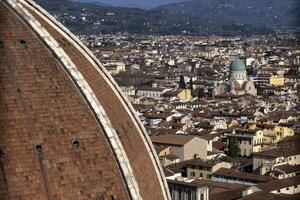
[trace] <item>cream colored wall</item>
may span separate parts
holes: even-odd
[[[185,159],[184,153],[185,149],[184,151],[184,146],[176,147],[178,146],[173,146],[172,149],[172,154],[178,156],[178,157],[180,161],[184,161]]]
[[[192,178],[190,179],[197,178],[210,179],[210,175],[219,169],[223,167],[228,169],[232,167],[232,164],[230,163],[224,162],[222,162],[218,163],[210,168],[198,169],[188,168],[187,171],[187,178]],[[194,171],[194,177],[192,174]]]
[[[213,173],[219,169],[222,168],[226,168],[230,169],[232,166],[232,164],[227,162],[222,162],[218,163],[212,167],[212,173]]]
[[[185,160],[194,159],[195,154],[198,154],[198,157],[205,160],[207,159],[207,141],[203,139],[196,137],[194,137],[194,138],[184,145],[184,158]]]
[[[300,164],[300,154],[298,155],[296,155],[290,156],[286,158],[286,162],[291,165],[296,165]]]
[[[255,136],[253,138],[253,147],[252,152],[260,152],[262,148],[262,145],[261,145],[264,141],[264,135],[262,130],[258,130],[260,131],[257,131]]]
[[[205,179],[209,179],[211,174],[212,174],[212,172],[207,170],[203,170],[197,169],[188,168],[187,171],[187,178],[194,179],[202,178]],[[192,172],[194,172],[195,176],[192,175]]]

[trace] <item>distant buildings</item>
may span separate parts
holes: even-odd
[[[232,134],[226,134],[228,139],[227,144],[228,142],[228,145],[232,138],[232,140],[236,141],[240,149],[240,155],[243,156],[250,156],[252,153],[261,151],[262,148],[264,143],[264,138],[263,133],[262,131],[258,129],[250,130],[242,130],[238,129]]]
[[[300,41],[290,32],[273,35],[245,36],[224,37],[220,36],[206,36],[200,37],[180,36],[134,35],[126,34],[83,36],[103,63],[111,63],[117,61],[124,63],[123,68],[116,74],[114,66],[107,66],[108,70],[114,74],[115,81],[122,86],[122,90],[129,99],[152,141],[167,178],[169,187],[173,200],[198,200],[211,199],[215,200],[258,199],[296,199],[299,194],[298,187],[299,167],[298,156],[300,128],[300,84],[299,48],[297,45]],[[233,148],[237,153],[231,154]]]
[[[272,148],[264,151],[258,152],[253,154],[253,172],[263,175],[272,171],[278,166],[285,165],[292,165],[292,166],[300,164],[300,148],[291,146],[289,148],[285,147]],[[280,178],[280,175],[278,175],[277,178]]]

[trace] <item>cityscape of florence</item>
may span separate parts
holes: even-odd
[[[300,2],[295,0],[89,0],[0,0],[0,200],[210,200],[296,200],[300,197]]]

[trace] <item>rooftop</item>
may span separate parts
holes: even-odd
[[[163,135],[151,136],[151,139],[154,144],[156,143],[156,144],[173,145],[183,146],[184,145],[188,142],[194,138],[195,138],[195,136],[185,135],[178,135],[167,134]]]
[[[265,191],[272,191],[288,187],[298,185],[300,184],[300,176],[294,176],[294,177],[283,179],[278,179],[270,181],[266,183],[263,183],[256,186]]]
[[[249,180],[261,182],[267,182],[273,179],[272,177],[258,175],[250,173],[246,173],[240,172],[236,170],[224,168],[221,168],[212,174],[215,176],[220,176],[233,178],[237,178]]]
[[[289,174],[289,173],[300,172],[300,164],[296,165],[293,165],[285,164],[283,165],[277,166],[275,167],[276,169],[286,173]]]
[[[285,148],[279,147],[277,148],[269,149],[267,150],[255,153],[252,154],[257,157],[259,156],[266,157],[276,158],[281,157],[287,157],[300,154],[300,149],[296,147],[290,148]]]

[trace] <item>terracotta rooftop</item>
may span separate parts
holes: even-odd
[[[277,190],[288,187],[298,185],[300,185],[300,176],[294,176],[294,177],[282,179],[269,181],[270,182],[260,184],[256,186],[259,187],[261,189],[265,191],[272,191]]]
[[[240,184],[225,183],[211,180],[207,179],[197,179],[195,180],[190,183],[195,184],[199,187],[209,187],[210,189],[210,194],[215,192],[212,191],[217,188],[226,189],[226,190],[231,189],[240,188],[244,188],[244,185]]]
[[[267,150],[255,153],[252,154],[255,156],[260,156],[274,158],[282,157],[286,157],[295,155],[299,155],[300,153],[300,148],[297,147],[285,148],[279,146],[278,148],[269,149]]]
[[[297,198],[295,196],[286,194],[275,194],[264,191],[261,191],[239,198],[239,200],[256,200],[260,199],[267,200],[296,200]]]
[[[264,176],[258,175],[251,173],[247,173],[236,171],[238,170],[224,168],[220,168],[220,169],[213,173],[213,176],[221,176],[225,178],[237,178],[249,180],[260,182],[267,182],[273,180],[273,178],[268,176]]]
[[[300,164],[296,165],[283,164],[285,165],[280,165],[275,167],[276,169],[286,173],[287,174],[291,173],[300,172]]]
[[[243,186],[238,188],[234,188],[229,190],[218,192],[211,194],[210,195],[209,199],[212,200],[235,200],[241,198],[242,194],[242,191],[248,187],[245,185]]]
[[[194,138],[195,138],[195,136],[185,135],[178,135],[167,134],[163,135],[151,136],[151,140],[154,144],[169,145],[175,145],[182,146],[184,145]]]

